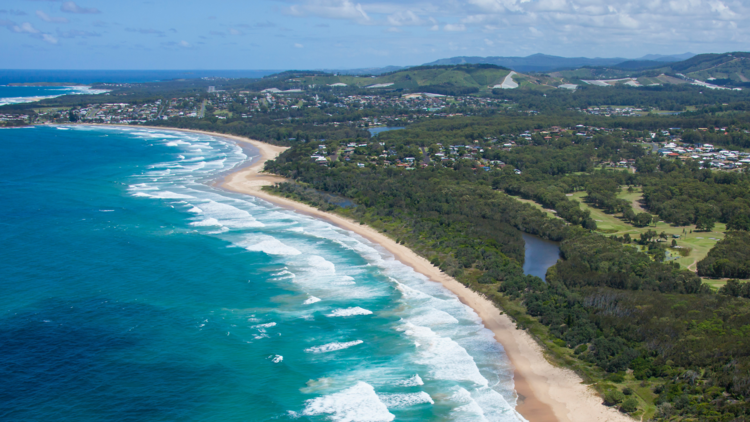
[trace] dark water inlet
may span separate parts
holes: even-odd
[[[398,130],[405,129],[405,127],[374,127],[376,128],[371,128],[367,130],[370,132],[371,136],[375,136],[380,133],[392,130]]]
[[[546,273],[549,267],[554,266],[560,256],[559,243],[541,239],[535,236],[523,233],[522,235],[525,242],[525,259],[523,267],[524,274],[536,276],[546,281]]]

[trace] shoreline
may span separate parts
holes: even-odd
[[[374,229],[336,214],[325,212],[311,206],[263,191],[262,187],[285,181],[283,177],[261,173],[264,162],[273,159],[288,148],[233,136],[229,138],[257,147],[261,157],[249,166],[231,173],[216,185],[227,190],[257,197],[287,209],[327,221],[339,227],[356,233],[392,253],[396,259],[432,280],[438,282],[458,297],[460,301],[474,310],[504,349],[514,369],[514,387],[519,397],[516,411],[531,422],[632,422],[632,419],[614,409],[604,406],[596,393],[585,385],[580,377],[571,370],[554,366],[546,360],[542,347],[525,331],[516,329],[515,323],[492,302],[441,271],[426,259]],[[200,133],[217,135],[209,132]]]
[[[88,126],[119,127],[180,131],[225,138],[257,149],[260,156],[254,157],[214,182],[214,186],[238,193],[254,196],[286,209],[326,221],[340,228],[354,232],[392,253],[397,260],[445,287],[458,297],[460,301],[474,310],[505,351],[514,369],[514,387],[519,399],[515,410],[530,422],[631,422],[635,420],[614,409],[604,406],[600,397],[572,370],[554,366],[544,357],[544,350],[526,331],[516,329],[515,323],[492,302],[446,274],[410,249],[372,228],[336,214],[325,212],[311,206],[262,191],[263,187],[286,181],[283,177],[262,173],[264,163],[276,157],[288,148],[274,145],[233,135],[205,131],[154,126],[129,125],[79,124]]]

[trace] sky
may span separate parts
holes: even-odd
[[[750,50],[750,0],[435,0],[199,0],[116,1],[112,0],[1,0],[0,5],[0,69],[341,69],[417,65],[443,58],[459,56],[524,56],[539,53],[568,57],[613,57],[636,58],[647,54],[714,53]]]

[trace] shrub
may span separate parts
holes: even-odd
[[[622,402],[625,398],[624,394],[620,391],[615,389],[616,390],[611,390],[604,394],[604,400],[606,405],[612,406],[616,405]]]
[[[624,381],[624,377],[623,375],[618,373],[615,373],[610,375],[606,378],[610,381],[617,383],[621,383]]]
[[[638,402],[636,398],[632,397],[630,397],[623,402],[620,408],[623,412],[630,413],[632,413],[638,410]]]

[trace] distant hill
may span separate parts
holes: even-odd
[[[631,70],[639,70],[655,68],[663,67],[666,63],[664,61],[646,60],[630,60],[611,66],[618,69]]]
[[[407,67],[399,66],[387,66],[383,67],[366,68],[350,69],[326,69],[322,71],[335,74],[354,75],[379,75],[404,69]]]
[[[664,62],[675,62],[685,60],[695,56],[692,52],[676,55],[648,55],[637,59],[615,58],[588,58],[582,57],[570,58],[540,54],[536,54],[525,57],[469,57],[465,56],[443,59],[428,63],[426,65],[484,64],[492,64],[509,68],[519,72],[546,72],[556,70],[590,67],[615,66],[622,63],[639,62],[638,68],[644,68],[647,62],[655,62],[654,66],[660,65]]]
[[[689,52],[685,53],[676,55],[660,55],[650,54],[634,60],[641,61],[646,61],[669,62],[674,62],[683,61],[691,58],[697,55]]]
[[[660,84],[685,83],[695,80],[721,86],[732,87],[750,87],[750,53],[741,52],[718,54],[703,54],[694,56],[688,59],[676,62],[667,62],[655,60],[631,60],[611,66],[590,67],[550,72],[551,76],[574,82],[586,80],[596,80],[626,78],[635,78],[641,85]]]
[[[624,85],[635,87],[641,86],[701,83],[729,87],[750,87],[750,53],[736,52],[720,54],[661,56],[652,55],[636,60],[608,59],[565,58],[537,54],[524,58],[475,58],[463,57],[441,60],[435,63],[501,59],[510,65],[506,67],[487,63],[432,64],[407,68],[396,68],[391,72],[384,72],[390,68],[358,69],[372,74],[349,74],[339,71],[332,73],[321,71],[289,71],[266,77],[255,83],[256,88],[303,89],[311,85],[328,85],[338,89],[372,90],[372,92],[395,91],[403,93],[428,93],[448,95],[460,95],[487,92],[502,84],[513,67],[516,73],[511,76],[504,88],[549,90],[564,85],[569,88],[573,85],[605,86]],[[522,73],[522,69],[569,65],[578,62],[586,65],[559,70],[529,71]],[[591,66],[597,61],[609,61],[607,65]],[[683,61],[669,61],[678,57],[693,56]]]
[[[366,76],[325,73],[287,72],[265,78],[265,80],[277,80],[279,88],[294,88],[296,83],[300,87],[311,85],[326,85],[338,87],[342,89],[353,88],[367,89],[374,91],[397,90],[405,93],[416,92],[449,95],[463,95],[481,91],[490,91],[496,84],[501,84],[511,70],[494,65],[480,64],[478,65],[422,66],[402,69],[379,75],[370,75]]]
[[[569,58],[539,54],[535,54],[527,57],[457,57],[438,60],[424,65],[446,65],[469,64],[491,64],[509,68],[519,72],[544,72],[557,69],[569,69],[587,66],[611,66],[628,60],[624,58],[586,58],[582,57],[574,58]]]

